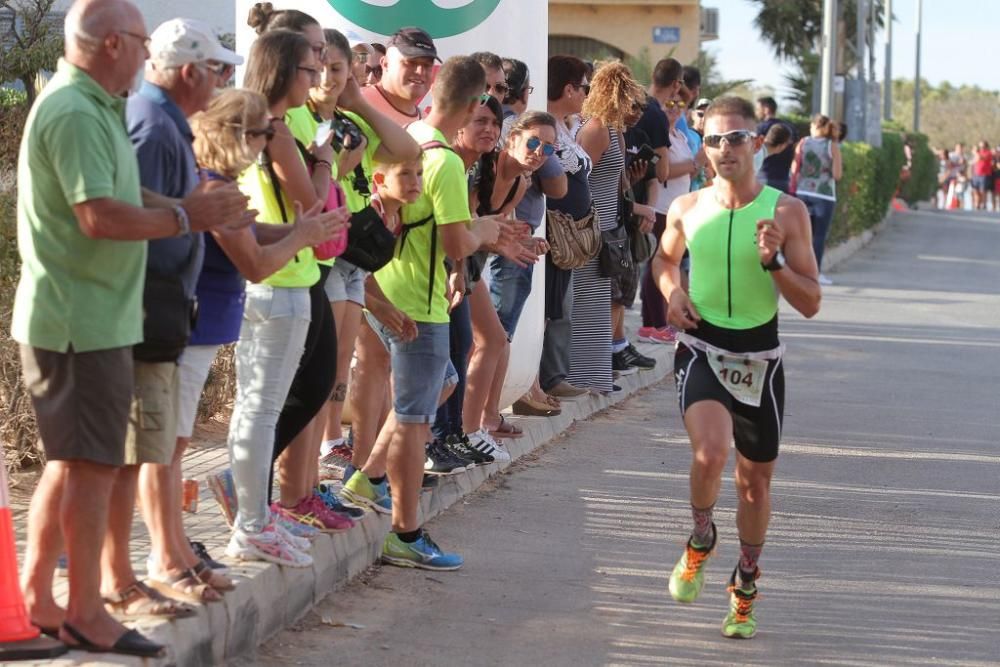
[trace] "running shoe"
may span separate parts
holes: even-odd
[[[277,520],[281,520],[284,526],[288,532],[295,534],[294,529],[290,528],[289,524],[297,524],[311,530],[316,534],[322,531],[322,522],[310,512],[300,512],[295,508],[290,508],[282,506],[279,502],[276,501],[271,504],[270,509],[272,516]]]
[[[450,475],[457,474],[475,465],[475,464],[465,459],[460,458],[437,441],[433,441],[425,445],[425,463],[424,470],[426,474],[435,475]]]
[[[355,506],[348,506],[343,503],[337,494],[336,490],[332,484],[320,483],[317,487],[315,493],[330,510],[353,520],[361,519],[365,514],[364,510]]]
[[[206,481],[216,501],[219,505],[225,520],[229,526],[233,526],[238,509],[238,503],[231,469],[227,468],[218,473],[207,476]]]
[[[722,634],[727,638],[750,639],[756,634],[757,622],[754,615],[754,604],[758,594],[756,585],[753,581],[748,586],[741,581],[737,584],[738,574],[735,568],[727,588],[730,594],[730,610],[724,620],[722,627]],[[754,581],[761,575],[758,568],[754,574]]]
[[[320,457],[318,461],[321,479],[343,479],[345,476],[345,469],[351,465],[353,453],[352,449],[344,443],[343,439],[340,439],[330,452]]]
[[[227,556],[241,560],[260,560],[290,567],[301,568],[310,567],[313,562],[312,557],[295,549],[283,540],[272,523],[259,533],[247,533],[240,529],[235,529],[230,540],[225,552]]]
[[[639,370],[634,366],[629,364],[627,359],[626,350],[621,351],[616,353],[612,353],[612,365],[613,377],[617,378],[621,376],[625,376],[634,374]]]
[[[713,522],[712,527],[712,544],[706,547],[694,547],[690,538],[686,544],[685,552],[675,566],[670,577],[668,588],[672,596],[676,601],[684,603],[692,603],[697,599],[704,585],[704,565],[714,549],[717,535],[715,526]]]
[[[820,273],[818,277],[818,283],[822,286],[832,286],[834,283],[834,281],[825,275]]]
[[[676,331],[671,327],[667,326],[662,328],[646,327],[640,327],[638,331],[638,337],[639,341],[643,342],[659,344],[673,344],[676,339]]]
[[[626,363],[631,366],[641,369],[653,369],[656,365],[656,360],[650,357],[643,355],[637,350],[633,344],[629,343],[627,347],[621,353]]]
[[[463,433],[459,436],[454,435],[450,435],[446,438],[445,445],[456,454],[461,457],[471,461],[477,465],[487,465],[495,461],[495,457],[489,454],[479,451],[472,446],[468,436]]]
[[[270,509],[274,521],[279,528],[283,535],[287,534],[304,541],[308,543],[318,535],[320,531],[314,526],[301,523],[292,517],[277,503],[273,503]]]
[[[486,454],[493,457],[496,462],[502,465],[510,463],[512,458],[509,452],[495,440],[489,434],[485,429],[481,429],[471,434],[468,437],[470,447],[483,454]]]
[[[367,507],[380,514],[392,514],[392,502],[388,490],[388,484],[385,479],[379,484],[373,484],[362,471],[356,470],[353,474],[345,483],[341,493],[345,499],[359,506]]]
[[[322,532],[329,533],[337,533],[347,531],[354,527],[354,521],[349,517],[331,510],[323,501],[321,497],[314,492],[301,501],[293,511],[304,514],[308,513],[318,519],[321,525],[316,527]]]
[[[307,554],[312,547],[312,543],[309,538],[298,536],[286,528],[286,524],[290,523],[296,526],[302,526],[295,522],[284,522],[279,518],[275,516],[271,522],[280,538],[293,548]],[[319,534],[319,530],[311,529],[314,536]]]
[[[387,535],[383,544],[382,559],[386,563],[398,566],[443,571],[456,570],[462,566],[464,560],[460,555],[453,553],[445,553],[435,544],[426,531],[422,531],[419,539],[412,543],[403,542],[396,533],[391,532]]]

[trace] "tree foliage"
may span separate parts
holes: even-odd
[[[1000,92],[985,90],[977,86],[962,85],[956,86],[946,81],[934,87],[926,81],[921,82],[921,122],[920,131],[928,136],[931,145],[938,148],[950,148],[959,142],[969,145],[984,139],[992,145],[1000,142]],[[914,84],[912,80],[899,80],[893,81],[893,118],[906,129],[912,129],[913,121]]]
[[[823,0],[748,0],[760,8],[753,22],[764,39],[769,42],[776,56],[783,60],[798,60],[803,54],[817,51],[823,29]],[[840,0],[838,6],[840,33],[845,42],[854,43],[856,39],[856,0]],[[875,23],[876,33],[884,27],[884,0],[875,0]],[[854,58],[849,51],[845,56],[845,66],[851,67]]]
[[[35,79],[38,73],[44,70],[54,70],[58,59],[63,54],[64,42],[63,35],[59,24],[51,20],[50,12],[56,0],[0,0],[0,39],[4,45],[0,52],[0,82],[18,80],[23,84],[29,105],[35,99]]]
[[[697,59],[691,64],[699,70],[702,82],[700,96],[712,99],[745,87],[752,83],[754,79],[739,79],[729,80],[721,78],[715,54],[700,48]]]

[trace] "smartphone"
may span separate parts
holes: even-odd
[[[654,165],[659,161],[659,157],[648,144],[643,144],[639,149],[635,156],[635,159],[646,161]]]
[[[315,142],[316,146],[321,146],[326,144],[330,139],[333,134],[332,121],[326,121],[319,124],[316,131]]]

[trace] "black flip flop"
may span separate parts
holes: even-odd
[[[72,650],[82,650],[94,653],[112,653],[142,657],[162,657],[165,653],[165,647],[150,640],[136,630],[129,630],[125,633],[110,647],[102,647],[95,644],[88,639],[75,628],[67,623],[63,623],[62,628],[79,643],[75,644],[65,643]]]
[[[42,634],[55,639],[59,640],[59,627],[43,627],[36,624]]]

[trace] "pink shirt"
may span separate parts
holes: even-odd
[[[365,98],[374,108],[388,117],[402,127],[405,127],[422,117],[418,108],[415,114],[407,114],[397,109],[385,96],[379,83],[373,86],[366,86],[362,88],[362,94]]]

